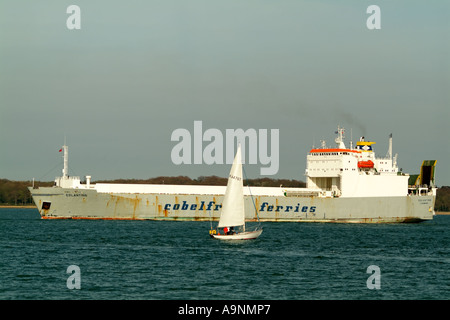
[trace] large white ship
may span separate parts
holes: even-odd
[[[245,204],[247,213],[246,220],[253,221],[257,219],[257,211],[260,221],[378,223],[407,222],[417,222],[433,219],[436,193],[434,178],[435,160],[424,161],[419,175],[414,177],[398,171],[397,156],[392,154],[392,134],[389,138],[389,149],[385,158],[377,158],[372,147],[376,142],[366,141],[362,136],[353,149],[352,142],[348,149],[344,143],[344,128],[338,128],[335,148],[329,148],[322,142],[321,148],[313,148],[307,156],[306,179],[306,188],[261,187],[244,187]],[[64,161],[63,176],[56,178],[54,187],[28,187],[42,218],[47,219],[69,218],[76,219],[111,219],[196,220],[218,220],[226,186],[114,184],[91,183],[91,176],[86,176],[86,183],[81,183],[80,177],[68,176],[68,147],[63,145]]]

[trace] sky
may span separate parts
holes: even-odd
[[[346,128],[346,145],[362,136],[378,143],[373,147],[379,157],[387,155],[389,134],[393,133],[393,154],[398,153],[398,164],[405,173],[418,174],[422,160],[437,160],[436,181],[438,186],[450,185],[449,121],[450,117],[450,1],[315,0],[211,0],[49,1],[26,1],[4,0],[0,2],[0,179],[50,181],[61,174],[62,160],[60,149],[66,139],[69,150],[69,174],[81,176],[91,175],[93,180],[122,178],[143,179],[160,176],[228,176],[230,164],[175,164],[170,154],[178,142],[171,139],[174,130],[185,129],[194,136],[194,121],[201,121],[203,130],[214,129],[225,136],[226,129],[279,129],[279,170],[268,177],[305,180],[306,157],[310,149],[324,140],[332,147],[338,125]],[[365,12],[371,4],[380,7],[380,29],[369,29],[366,22],[373,14]],[[65,11],[71,4],[80,7],[80,29],[69,29],[66,21],[73,22],[72,12]],[[248,178],[260,178],[262,163],[246,165]]]

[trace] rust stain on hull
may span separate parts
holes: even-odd
[[[136,220],[137,216],[136,214],[141,204],[142,200],[143,199],[139,197],[139,193],[131,197],[127,197],[119,195],[112,195],[111,193],[110,198],[107,202],[106,207],[107,208],[114,202],[114,207],[112,216],[103,218],[99,217],[100,219],[119,220]],[[132,208],[132,210],[126,211],[126,208]],[[125,217],[119,217],[124,215],[124,210],[126,213]],[[126,215],[130,215],[131,212],[131,216],[126,217]]]

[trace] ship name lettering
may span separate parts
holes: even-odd
[[[65,196],[68,197],[87,197],[87,194],[83,194],[75,193],[71,194],[73,193],[66,193]]]
[[[208,211],[219,211],[220,208],[222,208],[222,204],[218,204],[213,201],[206,202],[201,200],[200,204],[194,203],[189,203],[186,201],[182,201],[182,203],[167,203],[163,206],[165,211],[176,210],[188,211],[186,210],[194,211],[198,210],[201,211],[205,210]],[[288,212],[299,213],[299,212],[306,213],[316,213],[316,206],[302,206],[299,202],[296,206],[287,205],[289,206],[275,205],[271,205],[267,202],[263,202],[259,208],[259,212]]]
[[[198,205],[196,204],[188,204],[187,201],[183,201],[182,205],[177,203],[174,204],[166,203],[164,207],[164,210],[184,210],[182,211],[189,210],[197,210]],[[205,206],[205,201],[201,201],[201,204],[198,210],[205,210],[209,211],[211,210],[218,211],[222,206],[221,204],[217,204],[213,201],[211,201],[207,204]]]
[[[316,210],[316,206],[310,206],[312,207],[305,206],[301,206],[299,203],[295,206],[283,206],[279,205],[273,206],[275,205],[269,205],[268,202],[263,202],[261,205],[259,212],[263,212],[267,209],[267,212],[278,212],[282,211],[287,212],[301,212],[308,213],[306,212],[314,213]]]

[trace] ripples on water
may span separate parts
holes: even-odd
[[[0,209],[0,299],[261,299],[450,299],[450,273],[449,236],[450,216],[436,216],[433,221],[417,224],[362,225],[356,224],[283,223],[264,223],[264,232],[258,240],[241,242],[224,242],[208,238],[210,222],[120,221],[63,220],[41,220],[36,210],[26,209]],[[68,290],[66,282],[69,275],[66,271],[69,265],[78,265],[81,271],[81,289]],[[379,266],[381,273],[380,289],[368,290],[366,282],[370,274],[365,272],[370,265]]]

